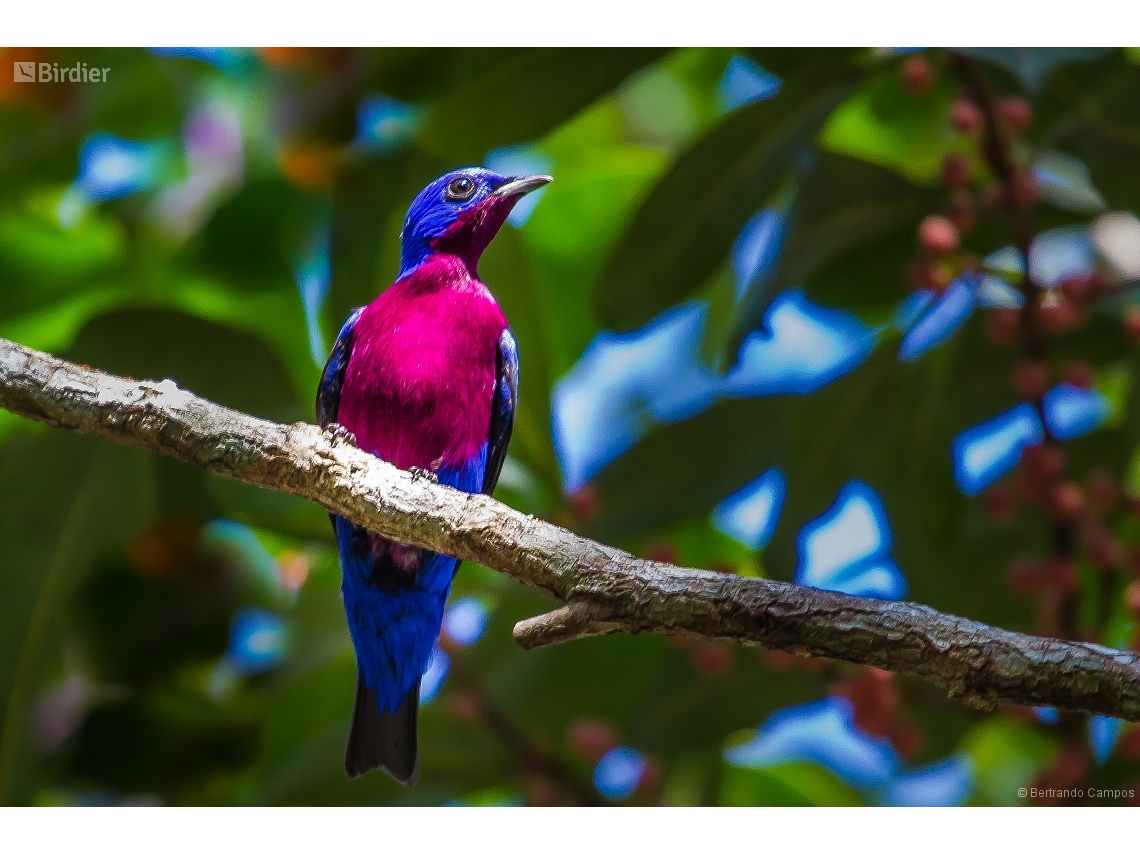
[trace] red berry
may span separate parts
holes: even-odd
[[[958,228],[960,232],[968,233],[973,231],[977,224],[976,217],[972,209],[968,208],[960,208],[952,207],[948,213],[948,216],[952,223]]]
[[[938,215],[929,215],[920,223],[918,233],[920,242],[925,250],[935,255],[945,254],[956,249],[959,243],[959,233],[957,228],[948,218]]]
[[[536,807],[555,807],[560,805],[559,791],[554,782],[542,775],[529,777],[525,785],[527,801],[529,805]]]
[[[1048,333],[1057,334],[1067,332],[1080,326],[1087,321],[1087,315],[1073,303],[1067,300],[1061,299],[1049,305],[1042,305],[1040,316],[1042,326]]]
[[[1133,580],[1126,588],[1124,594],[1124,602],[1126,607],[1133,616],[1140,618],[1140,580]]]
[[[1088,476],[1087,490],[1090,503],[1099,510],[1104,511],[1114,507],[1119,498],[1119,488],[1115,477],[1109,472],[1099,469]]]
[[[1011,197],[1015,205],[1021,209],[1028,209],[1034,206],[1041,198],[1041,192],[1039,184],[1032,174],[1027,172],[1022,172],[1013,177],[1010,189]]]
[[[1051,506],[1054,514],[1058,519],[1069,521],[1076,519],[1085,509],[1085,500],[1084,493],[1078,485],[1072,482],[1064,482],[1056,487],[1052,495]]]
[[[571,722],[568,732],[568,742],[571,752],[580,757],[590,761],[596,761],[617,745],[617,736],[611,725],[603,720],[591,718],[580,718]]]
[[[1020,398],[1031,401],[1040,399],[1046,392],[1048,385],[1048,369],[1044,362],[1037,360],[1021,362],[1015,370],[1013,381],[1014,389]]]
[[[728,671],[732,663],[731,653],[727,645],[719,642],[708,642],[695,651],[693,659],[694,666],[698,673],[707,676],[718,676]]]
[[[948,154],[942,162],[942,178],[945,183],[952,186],[964,185],[970,181],[972,171],[970,161],[961,154]]]
[[[1035,456],[1035,464],[1038,472],[1046,478],[1056,478],[1065,470],[1066,460],[1063,450],[1057,445],[1042,444],[1037,446],[1031,446],[1030,449],[1036,449]]]
[[[949,265],[938,261],[916,264],[909,269],[909,275],[912,287],[917,290],[932,290],[940,293],[953,279],[954,271]]]
[[[927,58],[921,55],[911,55],[900,65],[900,72],[904,85],[909,92],[916,94],[922,94],[930,90],[936,80],[937,75],[934,68]]]
[[[947,210],[951,222],[964,232],[974,228],[975,218],[975,209],[974,198],[965,187],[955,187],[950,194],[950,206]]]
[[[997,115],[1014,131],[1020,133],[1026,131],[1033,122],[1033,108],[1029,101],[1019,96],[1011,96],[1002,99],[997,103],[996,108]]]
[[[654,758],[650,757],[646,759],[646,764],[641,777],[636,788],[638,792],[651,792],[657,789],[661,785],[663,773],[660,762]]]
[[[1122,566],[1126,560],[1126,554],[1123,547],[1105,527],[1097,525],[1086,532],[1085,537],[1089,556],[1097,567],[1102,570],[1113,570]]]
[[[1065,370],[1064,377],[1065,382],[1078,387],[1085,389],[1091,388],[1095,380],[1095,373],[1092,367],[1088,363],[1081,361],[1075,361],[1067,366]]]
[[[566,498],[577,517],[583,521],[589,521],[595,519],[600,511],[601,507],[600,495],[597,489],[592,483],[588,483],[572,493],[567,494]]]
[[[997,208],[1003,204],[1005,197],[1005,192],[1004,188],[1000,183],[992,182],[982,187],[981,192],[981,200],[984,205],[989,208]]]
[[[986,491],[983,498],[988,515],[995,520],[1004,522],[1013,517],[1017,508],[1016,495],[1006,486],[1000,484],[992,487]]]
[[[973,230],[976,225],[976,217],[974,200],[969,191],[962,187],[957,187],[953,191],[947,213],[949,220],[962,232],[968,232]]]
[[[1052,586],[1044,586],[1037,599],[1037,612],[1035,626],[1035,634],[1045,637],[1060,638],[1060,617],[1062,604],[1068,598],[1065,593]]]
[[[671,543],[664,541],[654,541],[647,545],[645,549],[645,557],[650,560],[670,564],[674,564],[676,560],[676,551]]]
[[[950,121],[955,130],[964,134],[972,134],[980,131],[984,123],[984,115],[976,103],[967,98],[959,98],[952,105],[950,109]]]
[[[1074,590],[1077,582],[1077,572],[1075,563],[1071,559],[1059,557],[1051,560],[1043,572],[1043,579],[1048,584],[1059,591],[1066,592]]]
[[[833,693],[848,698],[854,709],[854,722],[859,729],[872,736],[886,736],[896,718],[899,702],[898,692],[893,683],[893,674],[876,668],[864,668],[854,677],[840,681],[833,687]]]
[[[1022,556],[1012,562],[1009,572],[1009,581],[1011,588],[1016,595],[1024,596],[1034,592],[1040,587],[1042,580],[1041,568],[1032,559]]]
[[[990,339],[996,345],[1008,345],[1013,343],[1017,340],[1020,329],[1020,315],[1018,311],[1013,309],[998,309],[991,313],[987,327]]]
[[[1091,289],[1089,278],[1081,275],[1074,275],[1065,278],[1060,285],[1062,293],[1068,301],[1078,304],[1083,303],[1089,295]]]
[[[460,691],[451,696],[448,706],[449,712],[456,721],[467,723],[474,723],[479,721],[483,713],[482,703],[477,694],[471,691]]]
[[[1134,724],[1127,729],[1120,738],[1114,750],[1118,756],[1126,760],[1130,760],[1135,761],[1140,760],[1140,725]]]
[[[1043,444],[1028,447],[1024,450],[1022,459],[1029,471],[1036,476],[1046,480],[1050,480],[1058,476],[1064,470],[1065,462],[1064,454],[1057,446]]]
[[[927,271],[929,266],[919,263],[911,263],[907,269],[906,277],[909,285],[913,290],[923,290],[929,288]]]
[[[921,753],[924,742],[923,732],[916,726],[908,722],[896,720],[890,728],[888,736],[889,740],[898,752],[907,759],[913,759]]]
[[[1073,747],[1067,747],[1061,753],[1050,768],[1046,771],[1042,777],[1048,780],[1048,785],[1043,789],[1071,789],[1083,782],[1087,773],[1087,763],[1084,752],[1081,748]]]
[[[1126,334],[1134,341],[1140,341],[1140,306],[1134,306],[1127,309],[1123,316],[1123,323]]]

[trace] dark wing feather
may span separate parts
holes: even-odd
[[[518,357],[516,340],[509,329],[504,329],[499,339],[497,355],[496,382],[493,399],[487,460],[482,493],[492,494],[498,481],[505,458],[516,412],[518,385]]]
[[[363,309],[358,307],[350,315],[342,327],[324,368],[318,389],[316,404],[316,412],[318,423],[322,428],[337,421],[341,392],[351,351],[352,336],[353,328]]]

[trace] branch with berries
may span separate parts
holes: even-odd
[[[456,491],[396,468],[309,424],[279,425],[219,406],[177,387],[172,381],[138,382],[100,372],[0,339],[0,406],[26,418],[171,457],[233,479],[304,498],[392,539],[481,563],[565,603],[559,609],[516,625],[515,638],[527,648],[603,634],[652,632],[750,644],[776,651],[867,665],[924,678],[971,706],[987,709],[1000,704],[1043,705],[1140,721],[1140,655],[1095,645],[1019,634],[943,613],[923,605],[862,598],[775,581],[686,568],[638,558],[517,511],[489,497]]]
[[[1034,122],[1034,105],[1019,95],[1000,95],[967,53],[949,52],[945,58],[959,89],[946,118],[957,135],[953,152],[944,158],[940,175],[950,198],[945,210],[926,217],[917,229],[923,258],[912,270],[913,285],[939,293],[960,270],[982,275],[982,264],[963,247],[963,237],[976,228],[979,209],[998,215],[1022,261],[1021,275],[1016,280],[1022,307],[996,309],[989,319],[990,340],[997,346],[1018,346],[1022,357],[1012,377],[1015,394],[1033,406],[1044,425],[1046,393],[1050,386],[1049,337],[1085,326],[1098,301],[1119,296],[1136,283],[1127,281],[1110,282],[1099,269],[1068,274],[1058,281],[1038,282],[1030,254],[1035,240],[1034,212],[1043,195],[1025,153],[1031,149],[1025,137]],[[1140,554],[1130,557],[1112,530],[1137,505],[1124,496],[1117,477],[1102,469],[1093,470],[1081,483],[1069,473],[1063,444],[1047,432],[1042,443],[1024,449],[1017,483],[991,485],[982,496],[991,515],[998,520],[1012,518],[1019,501],[1038,506],[1048,521],[1047,557],[1041,560],[1019,557],[1010,569],[1010,583],[1015,596],[1037,596],[1037,631],[1066,639],[1095,639],[1105,635],[1114,603],[1121,597],[1128,613],[1140,615],[1140,579],[1124,586],[1121,574]],[[1086,781],[1091,758],[1080,716],[1067,712],[1058,724],[1067,748],[1041,782],[1072,787]],[[932,89],[939,71],[925,55],[913,55],[899,67],[904,84],[915,95]],[[1072,387],[1091,389],[1096,376],[1089,363],[1077,360],[1065,366],[1061,379]],[[1140,338],[1140,311],[1133,307],[1123,312],[1122,323],[1130,339]],[[1099,578],[1096,586],[1078,585],[1078,561],[1083,557]]]

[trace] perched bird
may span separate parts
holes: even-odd
[[[324,370],[317,395],[317,419],[332,439],[348,441],[393,464],[468,493],[492,493],[504,462],[516,408],[518,363],[516,342],[494,297],[477,275],[478,260],[521,196],[550,182],[549,176],[504,177],[482,168],[464,168],[439,177],[418,194],[409,209],[401,235],[401,267],[396,282],[370,304],[353,312],[342,328]],[[414,785],[419,775],[416,729],[420,682],[440,632],[444,607],[458,559],[391,541],[332,514],[342,573],[342,597],[358,665],[355,704],[345,757],[345,770],[351,779],[379,766],[405,785]]]

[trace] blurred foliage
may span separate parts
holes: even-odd
[[[1010,588],[1011,561],[1050,561],[1050,514],[1019,498],[1016,473],[973,499],[956,488],[949,447],[960,432],[1014,406],[1021,355],[994,335],[996,311],[975,313],[946,345],[914,362],[898,363],[890,320],[928,259],[915,237],[925,216],[967,206],[964,266],[1012,242],[1005,220],[983,198],[994,177],[975,139],[951,123],[962,90],[949,53],[786,49],[579,50],[463,49],[190,51],[2,50],[4,60],[111,68],[107,84],[0,82],[0,336],[126,376],[164,378],[226,405],[279,421],[310,420],[321,360],[349,309],[372,300],[396,275],[401,221],[414,193],[435,176],[509,146],[542,158],[555,178],[524,225],[506,227],[487,252],[480,271],[501,302],[520,343],[522,398],[500,499],[642,554],[715,569],[792,579],[798,531],[829,507],[846,481],[862,479],[882,496],[911,600],[1020,631],[1051,632],[1048,585],[1029,597]],[[1079,715],[1050,726],[1024,709],[979,714],[912,680],[756,651],[654,637],[605,637],[528,653],[513,645],[511,625],[550,604],[483,567],[462,566],[452,595],[478,599],[491,618],[477,645],[442,640],[452,665],[439,694],[421,709],[421,783],[406,791],[378,772],[350,783],[341,766],[355,677],[330,530],[321,509],[134,451],[47,430],[0,411],[0,804],[333,804],[554,803],[592,798],[597,761],[618,744],[640,751],[635,779],[618,800],[673,804],[867,804],[892,799],[809,761],[740,769],[723,757],[775,711],[832,694],[850,698],[857,726],[916,768],[953,755],[969,758],[973,804],[1018,803],[1016,788],[1043,782],[1140,790],[1140,732],[1128,728],[1103,766],[1094,759]],[[566,496],[552,433],[552,392],[601,330],[632,331],[688,298],[709,303],[701,354],[723,373],[778,294],[791,287],[876,329],[880,346],[864,364],[813,394],[719,399],[693,417],[652,426],[583,489]],[[1081,159],[1110,210],[1140,211],[1140,69],[1135,51],[984,50],[972,60],[993,93],[1027,99],[1035,120],[1014,142],[1019,158],[1054,150]],[[1065,445],[1071,478],[1106,472],[1114,490],[1130,463],[1135,493],[1140,420],[1127,288],[1091,308],[1085,321],[1049,338],[1048,369],[1058,379],[1080,362],[1115,390],[1113,425]],[[1075,562],[1081,601],[1069,634],[1123,647],[1135,641],[1140,596],[1130,555],[1140,534],[1133,507],[1114,497],[1097,524],[1126,555],[1107,569],[1082,552]],[[709,510],[774,465],[787,475],[788,495],[774,539],[759,553],[712,528]],[[155,164],[139,191],[82,196],[84,147],[98,132],[156,144]],[[741,296],[730,269],[733,246],[752,216],[764,207],[780,212],[785,237],[770,270]],[[240,669],[234,617],[254,605],[282,618],[282,651],[271,667]],[[781,80],[779,93],[724,103],[725,67],[738,54]],[[1033,233],[1091,219],[1044,203],[1029,213]],[[943,178],[948,156],[965,160],[973,182],[956,196]],[[361,106],[370,99],[387,113],[370,125]]]

